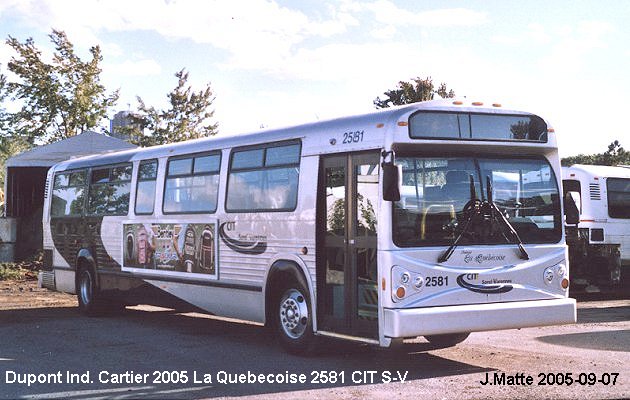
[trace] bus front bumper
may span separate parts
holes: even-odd
[[[569,298],[540,300],[448,306],[405,309],[384,309],[384,336],[392,338],[405,338],[428,335],[495,330],[576,323],[576,300]]]

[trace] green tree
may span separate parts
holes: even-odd
[[[0,73],[0,193],[3,192],[5,176],[5,170],[4,165],[7,159],[15,154],[27,150],[31,145],[21,137],[14,137],[6,136],[7,126],[9,114],[2,106],[9,95],[7,87],[7,80],[6,75]]]
[[[107,116],[108,109],[118,101],[118,90],[108,95],[100,80],[102,54],[99,46],[90,47],[91,60],[83,61],[75,54],[74,47],[63,31],[53,30],[49,37],[55,48],[51,62],[45,61],[40,50],[36,46],[32,38],[22,42],[13,37],[9,36],[6,42],[16,53],[8,64],[8,70],[17,76],[18,80],[6,82],[6,86],[10,99],[17,102],[21,107],[18,111],[6,114],[4,136],[22,139],[31,146],[37,141],[50,142],[70,137],[97,126],[98,122]]]
[[[328,211],[327,223],[328,223],[327,229],[328,231],[336,234],[340,234],[345,231],[345,198],[335,200],[332,206]]]
[[[4,102],[8,95],[7,88],[7,83],[6,76],[0,72],[0,132],[4,132],[5,128],[6,112],[3,106]]]
[[[178,84],[167,96],[171,107],[167,110],[156,109],[152,106],[147,106],[141,97],[137,97],[139,112],[131,115],[131,125],[120,130],[129,135],[132,142],[142,146],[149,146],[211,136],[218,132],[218,124],[211,121],[214,115],[214,111],[211,107],[215,98],[209,83],[205,88],[197,92],[193,91],[192,87],[187,85],[189,74],[183,69],[175,74],[178,79]],[[144,135],[146,129],[150,134]]]
[[[6,76],[0,72],[0,106],[4,100],[5,99],[7,94],[6,89],[7,83]],[[0,112],[4,111],[2,110],[4,109],[0,108]]]
[[[373,102],[377,109],[387,108],[392,106],[408,104],[423,101],[433,100],[436,94],[442,98],[451,98],[455,97],[455,92],[451,89],[447,89],[446,83],[442,83],[436,88],[431,77],[423,78],[418,77],[408,82],[400,81],[395,89],[384,91],[386,98],[382,99],[378,96]]]
[[[604,165],[611,165],[630,164],[630,152],[626,151],[621,145],[618,140],[616,140],[609,144],[607,151],[603,153],[603,157]]]
[[[600,165],[614,166],[617,165],[630,165],[630,152],[625,150],[621,145],[619,141],[615,140],[610,144],[605,152],[587,155],[583,154],[562,158],[561,163],[564,166],[569,166],[575,164]]]

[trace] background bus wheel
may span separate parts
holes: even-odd
[[[424,336],[430,343],[435,345],[439,347],[451,347],[456,345],[464,341],[468,337],[470,333],[458,333],[454,334],[432,335]]]
[[[309,292],[300,284],[295,283],[287,286],[280,297],[276,307],[277,317],[277,329],[280,339],[281,344],[289,353],[305,355],[311,353],[314,347],[315,336],[313,332],[312,323],[312,314],[310,300],[307,294]]]
[[[103,310],[100,299],[100,295],[96,280],[96,276],[92,269],[88,267],[81,267],[78,272],[77,283],[77,294],[79,310],[82,314],[89,316],[95,316],[101,314]]]

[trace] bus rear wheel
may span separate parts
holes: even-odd
[[[462,342],[467,339],[470,333],[458,333],[454,334],[430,335],[424,337],[432,344],[437,346],[441,348],[452,347]]]
[[[83,266],[79,268],[77,275],[77,295],[79,311],[83,314],[89,316],[96,316],[102,311],[100,305],[99,297],[99,292],[96,281],[96,275],[90,267]]]
[[[290,353],[304,355],[311,353],[314,347],[315,337],[313,330],[313,318],[311,305],[307,290],[300,283],[294,282],[292,284],[286,285],[276,305],[276,329],[278,333],[281,345]]]
[[[99,288],[97,283],[95,270],[89,266],[82,265],[77,272],[77,281],[76,281],[78,305],[79,311],[84,315],[92,317],[97,316],[112,315],[123,311],[125,307],[124,303],[112,298],[106,297]]]

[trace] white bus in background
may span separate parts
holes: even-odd
[[[576,164],[570,167],[562,167],[562,174],[564,194],[570,193],[573,198],[580,213],[580,219],[577,227],[567,227],[567,238],[569,246],[573,278],[573,283],[582,286],[588,291],[599,291],[601,286],[617,285],[630,268],[630,168],[609,166],[583,165]]]
[[[317,336],[349,339],[387,347],[406,338],[422,336],[439,346],[456,345],[471,332],[570,323],[576,320],[576,302],[568,297],[569,275],[563,231],[559,160],[555,133],[542,118],[525,111],[507,109],[499,105],[445,100],[418,103],[362,115],[230,137],[218,137],[66,161],[55,166],[49,172],[43,221],[46,270],[40,276],[44,287],[77,294],[80,310],[89,315],[142,303],[201,309],[212,314],[256,322],[273,327],[285,348],[297,354],[315,350]]]

